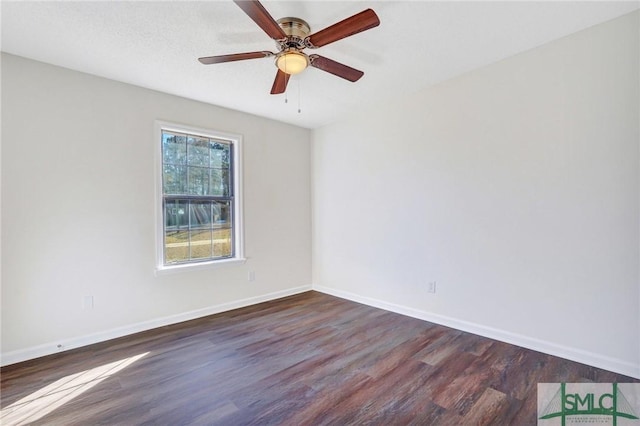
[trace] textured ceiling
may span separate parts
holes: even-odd
[[[352,83],[313,68],[291,78],[286,95],[269,95],[276,71],[272,58],[259,59],[204,66],[197,61],[197,57],[264,50],[275,51],[275,43],[232,1],[197,2],[185,1],[11,2],[3,1],[1,5],[2,25],[2,51],[21,56],[140,86],[242,111],[309,128],[314,128],[336,121],[362,106],[409,94],[415,91],[638,9],[640,2],[516,2],[462,2],[298,1],[294,2],[262,1],[265,7],[275,19],[294,15],[307,21],[313,33],[367,8],[373,8],[380,18],[381,26],[307,53],[316,53],[365,71],[361,81]]]

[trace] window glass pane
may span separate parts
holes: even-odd
[[[222,228],[213,230],[214,240],[213,249],[213,253],[215,257],[232,257],[232,250],[231,237],[232,233],[231,229],[227,228]]]
[[[230,227],[232,226],[231,216],[231,206],[229,200],[224,202],[215,202],[213,205],[213,219],[215,228]]]
[[[211,169],[211,180],[209,190],[210,190],[209,194],[216,196],[229,196],[230,180],[230,174],[228,169]]]
[[[232,162],[233,144],[229,141],[199,136],[193,134],[162,130],[162,188],[164,196],[164,264],[194,263],[201,261],[232,257],[235,251],[233,207],[233,166]]]
[[[187,172],[187,168],[184,166],[165,164],[163,167],[163,192],[166,194],[186,194]]]
[[[209,191],[209,171],[210,169],[202,167],[188,167],[188,195],[207,195]]]
[[[212,222],[211,216],[212,206],[211,202],[205,201],[192,201],[190,204],[191,224],[190,229],[210,229]]]
[[[189,259],[189,231],[167,231],[165,234],[165,263],[169,264],[172,263],[176,263],[185,261]]]
[[[191,250],[190,255],[191,259],[207,259],[212,257],[212,231],[210,229],[206,230],[191,231]]]
[[[230,145],[228,144],[212,141],[210,147],[210,167],[215,168],[230,168]]]
[[[163,163],[174,164],[185,164],[186,160],[186,136],[166,132],[162,132]]]
[[[179,228],[184,228],[188,227],[188,205],[187,201],[182,200],[169,200],[165,202],[165,230],[176,230]]]
[[[193,136],[189,136],[187,142],[187,154],[188,164],[191,166],[200,166],[209,167],[209,140],[205,138],[201,138]]]

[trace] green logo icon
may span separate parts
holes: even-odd
[[[597,392],[589,388],[589,384],[573,384],[573,392],[568,392],[566,383],[560,383],[559,387],[552,398],[540,414],[539,420],[543,420],[555,418],[560,418],[562,426],[566,424],[567,417],[576,416],[583,416],[583,423],[593,423],[587,420],[587,416],[606,416],[611,417],[612,425],[617,426],[618,418],[638,420],[638,416],[629,402],[616,383],[608,384],[612,387],[603,392]],[[579,419],[572,418],[572,420],[573,424],[578,423]]]

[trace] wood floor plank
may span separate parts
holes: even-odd
[[[31,424],[54,425],[285,425],[536,425],[537,382],[640,382],[618,374],[315,292],[306,293],[165,327],[2,368],[0,372],[3,425]]]

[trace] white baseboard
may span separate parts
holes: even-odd
[[[312,289],[311,284],[294,288],[212,306],[178,314],[155,319],[83,336],[63,340],[0,354],[0,365],[4,366],[89,345],[132,334],[156,328],[199,318],[276,299],[301,293]]]
[[[507,343],[600,368],[628,376],[640,379],[640,364],[636,364],[575,348],[570,347],[491,327],[481,325],[457,319],[379,300],[340,290],[319,285],[313,285],[313,290],[374,307],[460,330]]]

